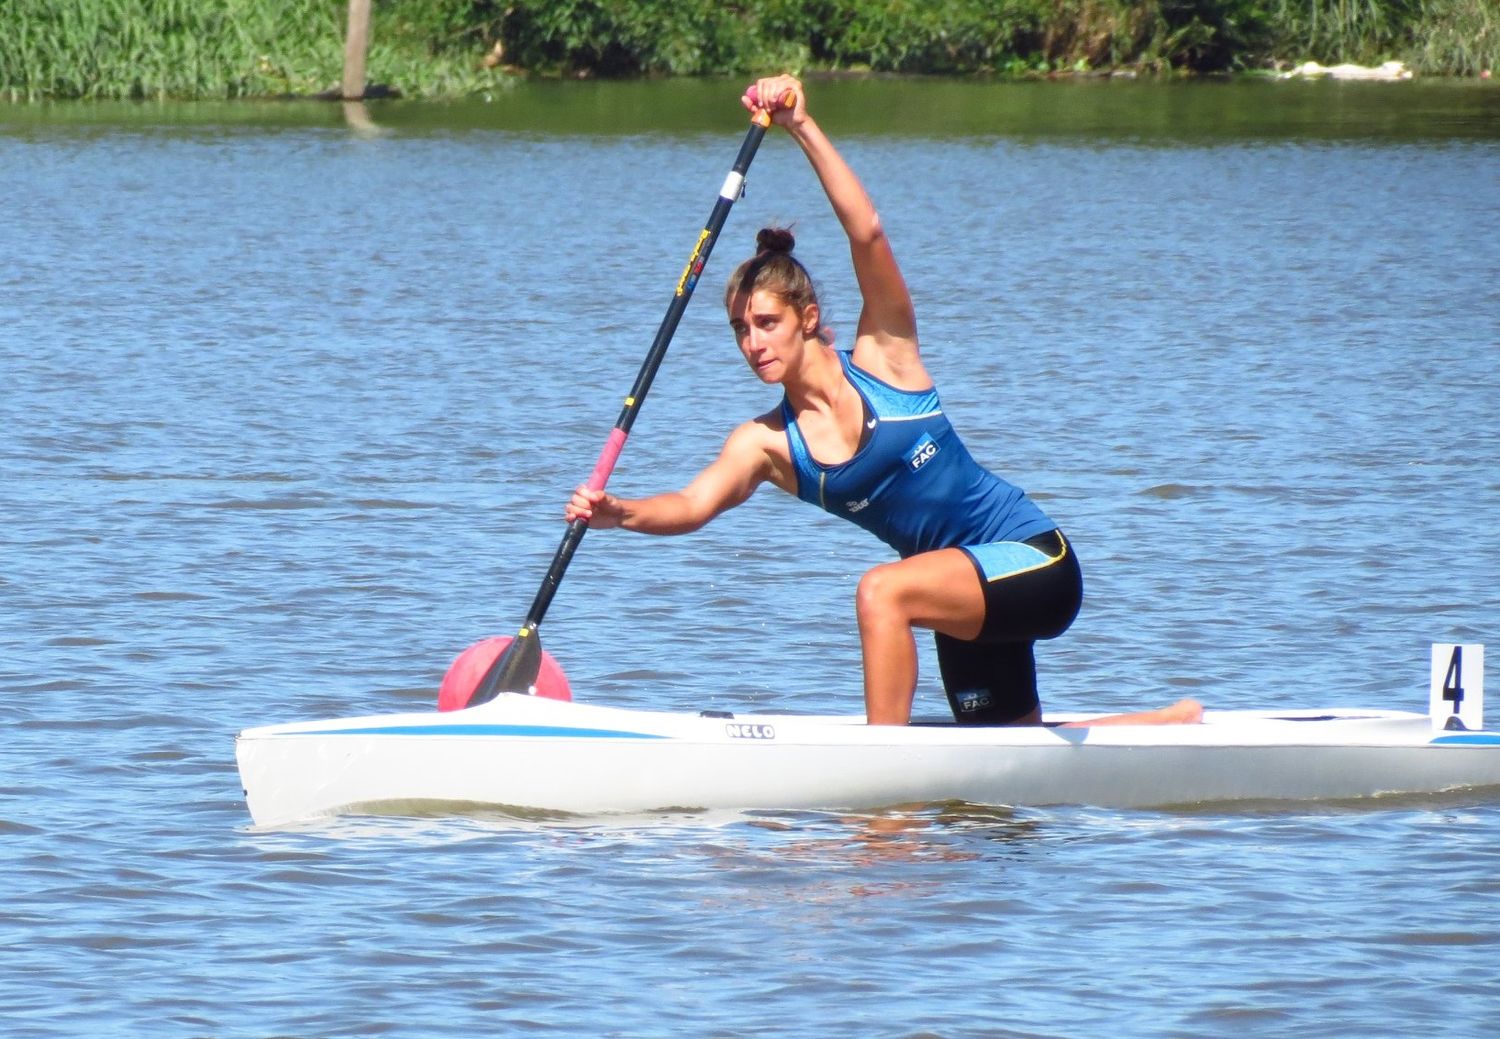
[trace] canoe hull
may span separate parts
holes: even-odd
[[[1419,794],[1500,784],[1500,733],[1435,732],[1427,715],[1388,711],[1208,712],[1203,725],[997,728],[962,728],[949,724],[873,728],[857,718],[746,714],[732,718],[624,710],[504,694],[490,704],[450,714],[413,713],[264,727],[242,731],[235,746],[248,806],[256,825],[272,827],[319,815],[376,810],[410,803],[484,805],[578,814],[639,813],[667,809],[870,809],[900,804],[953,801],[1010,806],[1081,805],[1142,807],[1214,802],[1359,798],[1387,794]]]

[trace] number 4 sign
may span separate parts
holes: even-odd
[[[1479,730],[1483,728],[1482,717],[1484,645],[1434,644],[1432,648],[1429,711],[1434,727],[1440,729]]]

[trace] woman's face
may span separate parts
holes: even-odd
[[[779,383],[801,358],[806,339],[815,334],[817,327],[816,305],[810,306],[802,313],[769,290],[757,290],[749,294],[738,294],[731,298],[727,308],[730,324],[741,352],[750,368],[765,383]]]

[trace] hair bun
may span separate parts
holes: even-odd
[[[795,237],[789,229],[776,227],[766,227],[759,231],[756,238],[758,249],[758,255],[770,253],[783,253],[790,254],[795,246]]]

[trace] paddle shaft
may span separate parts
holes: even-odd
[[[769,124],[769,116],[759,112],[754,118],[707,221],[694,246],[665,315],[618,418],[585,485],[592,490],[603,490],[650,388],[731,208],[741,195],[745,176]],[[589,525],[582,516],[570,522],[517,636],[486,673],[469,702],[470,706],[490,701],[501,691],[525,692],[535,683],[541,664],[540,640],[536,632]]]

